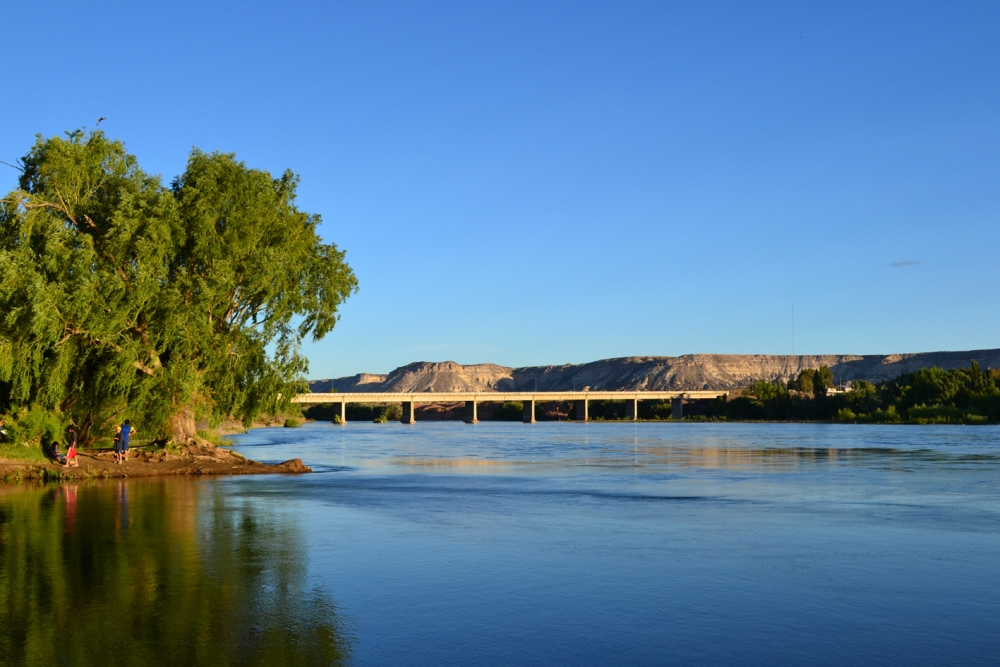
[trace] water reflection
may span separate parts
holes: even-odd
[[[907,449],[884,447],[794,447],[696,446],[634,445],[628,449],[617,446],[589,450],[585,456],[567,456],[564,452],[558,457],[540,457],[533,460],[506,457],[504,452],[486,452],[477,457],[441,457],[436,451],[422,456],[395,457],[388,460],[391,465],[403,467],[452,469],[464,469],[468,472],[497,467],[569,468],[578,467],[644,468],[656,473],[655,466],[667,466],[722,469],[727,470],[798,470],[805,466],[836,465],[856,465],[866,467],[907,464],[933,464],[937,467],[1000,464],[1000,456],[989,453],[949,452],[931,448]]]
[[[92,483],[51,488],[0,490],[0,654],[9,665],[289,665],[337,665],[346,659],[349,645],[331,599],[319,590],[308,589],[305,547],[297,525],[273,509],[226,497],[212,486],[184,479],[155,482]]]
[[[642,456],[646,463],[660,463],[679,466],[734,469],[772,468],[779,467],[797,468],[803,465],[838,464],[856,464],[866,466],[904,462],[965,465],[980,463],[999,463],[1000,457],[994,454],[953,453],[932,449],[902,449],[882,447],[855,447],[851,448],[833,447],[771,447],[759,448],[737,447],[675,447],[653,446],[635,448],[635,455]]]

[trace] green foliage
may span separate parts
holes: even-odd
[[[814,381],[815,371],[811,369],[806,369],[801,371],[798,377],[790,383],[789,387],[790,389],[805,393],[813,393],[814,389]]]
[[[858,420],[872,423],[900,423],[902,418],[895,405],[890,405],[885,409],[877,409],[868,415],[862,415]]]
[[[669,400],[664,401],[660,400],[656,401],[650,401],[640,402],[639,407],[639,415],[641,419],[655,420],[655,421],[672,419],[672,406]]]
[[[340,403],[331,403],[329,404],[310,404],[302,409],[302,413],[305,418],[317,421],[334,421],[335,418],[339,418],[340,407]],[[370,420],[371,416],[366,419]]]
[[[627,401],[623,400],[590,400],[588,408],[588,418],[594,421],[605,421],[622,420],[626,419]]]
[[[388,405],[375,403],[348,403],[346,413],[347,421],[374,421],[385,414],[386,421],[402,419],[402,408],[400,404],[392,404]],[[333,403],[329,404],[316,404],[310,405],[303,410],[303,417],[318,421],[327,421],[339,423],[340,403]]]
[[[504,403],[493,412],[493,420],[504,421],[521,421],[523,417],[523,404],[520,402],[504,402]]]
[[[837,411],[834,420],[840,422],[853,422],[857,420],[857,415],[849,408],[842,408]]]
[[[0,441],[0,460],[7,460],[21,462],[47,463],[48,459],[46,455],[49,443],[44,444],[38,439],[29,439],[18,442],[9,437],[7,439]]]
[[[779,381],[770,382],[766,381],[756,381],[747,387],[744,394],[733,399],[715,406],[710,412],[710,416],[724,416],[732,419],[753,420],[789,420],[793,418],[793,398],[786,387]]]
[[[222,446],[229,447],[233,445],[233,441],[229,438],[220,434],[214,430],[204,430],[198,429],[197,434],[198,436],[216,446]]]
[[[63,442],[68,424],[64,416],[56,411],[35,408],[35,409],[22,409],[6,419],[6,426],[9,442],[20,445],[39,445],[43,448],[48,448],[53,442]]]
[[[746,394],[750,395],[762,402],[775,400],[783,397],[788,396],[788,388],[779,380],[772,382],[762,380],[752,383],[746,390]]]
[[[832,373],[823,368],[816,371],[804,371],[789,385],[793,388],[812,386],[813,399],[802,388],[794,397],[768,382],[756,382],[747,388],[745,395],[711,406],[707,413],[708,417],[749,420],[807,420],[867,423],[930,423],[973,424],[1000,422],[1000,389],[996,386],[1000,374],[991,370],[982,371],[975,362],[968,367],[948,371],[938,368],[922,369],[875,385],[866,381],[856,381],[849,392],[826,396],[826,388],[832,385]]]
[[[985,394],[987,395],[970,396],[967,409],[970,413],[984,416],[989,422],[994,423],[1000,422],[1000,394]]]
[[[291,418],[285,420],[284,425],[285,428],[296,428],[302,426],[302,422],[300,420]]]
[[[136,158],[101,132],[73,132],[65,138],[39,139],[23,161],[25,167],[18,189],[5,196],[0,209],[0,410],[24,408],[61,411],[79,426],[83,442],[110,431],[112,424],[128,417],[145,433],[169,436],[171,420],[198,402],[216,417],[232,414],[248,425],[256,415],[286,410],[308,366],[298,347],[306,335],[319,340],[334,327],[339,307],[358,285],[337,246],[323,243],[316,231],[321,218],[298,210],[294,202],[298,178],[289,171],[276,178],[263,171],[250,169],[229,154],[192,152],[185,172],[168,187],[139,168]]]
[[[829,389],[833,387],[834,380],[833,375],[828,366],[824,365],[814,373],[812,379],[814,396],[818,398],[825,397]]]
[[[952,406],[935,406],[931,407],[919,405],[910,408],[907,413],[908,420],[913,422],[926,424],[935,423],[955,424],[968,423],[970,417],[979,417],[975,415],[968,415],[965,411],[960,408]],[[985,420],[985,417],[980,417],[981,420]]]

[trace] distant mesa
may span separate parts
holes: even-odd
[[[805,370],[829,366],[838,382],[858,380],[877,382],[921,369],[935,366],[945,369],[966,367],[974,360],[983,368],[1000,368],[1000,349],[958,352],[938,352],[884,355],[728,355],[698,354],[675,357],[627,357],[603,360],[577,365],[545,366],[513,368],[492,364],[463,365],[453,362],[415,362],[399,368],[386,375],[364,374],[341,378],[309,381],[313,393],[331,392],[459,392],[530,391],[569,391],[588,387],[593,391],[633,390],[664,391],[691,390],[736,390],[759,380],[780,380],[786,382]]]

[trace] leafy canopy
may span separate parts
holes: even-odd
[[[341,303],[357,289],[357,280],[337,246],[323,243],[316,230],[321,217],[300,211],[294,202],[298,177],[288,171],[276,178],[264,171],[249,169],[230,154],[192,152],[185,171],[167,188],[158,177],[144,173],[122,144],[98,131],[38,140],[22,161],[24,171],[18,187],[0,203],[0,412],[32,407],[64,411],[80,426],[84,439],[126,416],[143,424],[147,433],[167,434],[177,415],[190,415],[194,403],[213,416],[234,415],[247,423],[262,412],[283,409],[299,386],[308,363],[298,350],[306,335],[318,340],[334,328]]]

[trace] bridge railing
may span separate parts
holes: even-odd
[[[523,406],[523,422],[535,423],[535,404],[540,403],[572,401],[575,405],[575,416],[578,421],[589,421],[589,402],[593,400],[624,400],[626,404],[626,418],[634,420],[638,418],[638,402],[645,400],[670,400],[672,405],[672,416],[676,419],[682,418],[684,400],[728,398],[728,391],[705,390],[675,391],[594,391],[474,392],[378,392],[316,393],[300,394],[293,398],[293,402],[301,404],[340,404],[340,423],[344,424],[347,420],[346,407],[348,403],[379,403],[402,404],[402,423],[415,423],[416,404],[421,403],[465,403],[464,422],[478,423],[478,404],[488,402],[521,402]]]

